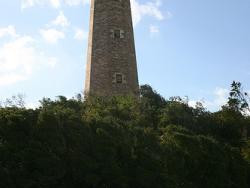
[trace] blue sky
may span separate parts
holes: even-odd
[[[244,0],[131,0],[133,11],[137,55],[140,84],[149,84],[166,98],[173,96],[188,96],[191,104],[200,100],[205,101],[204,105],[210,110],[215,110],[226,101],[230,83],[234,80],[242,82],[245,90],[250,91],[250,0]],[[83,90],[85,77],[86,53],[89,19],[89,0],[9,0],[0,2],[0,100],[3,101],[7,98],[20,93],[24,94],[27,106],[35,106],[42,97],[54,97],[60,95],[71,97]]]

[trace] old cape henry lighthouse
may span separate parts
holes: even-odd
[[[138,79],[136,57],[134,39],[131,10],[130,0],[91,0],[90,27],[88,46],[87,62],[85,86],[85,94],[90,95],[105,95],[109,96],[116,95],[137,95],[138,91]]]

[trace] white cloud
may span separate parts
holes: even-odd
[[[8,74],[1,75],[0,73],[0,86],[12,85],[13,84],[17,82],[22,81],[27,79],[27,76],[25,75],[20,74],[16,73],[9,73],[11,74],[6,75]]]
[[[157,26],[152,25],[149,27],[150,33],[154,34],[157,33],[161,32],[159,30],[159,27]]]
[[[53,44],[57,43],[60,39],[64,39],[65,38],[65,34],[62,32],[56,29],[41,29],[40,32],[41,35],[44,39],[45,40],[49,43]]]
[[[70,24],[69,20],[67,18],[64,14],[63,11],[60,11],[57,17],[48,24],[45,29],[40,29],[40,34],[46,42],[50,43],[51,44],[55,44],[60,40],[65,38],[65,33],[63,31],[53,28],[50,27],[55,26],[60,26],[64,28],[69,26]]]
[[[51,5],[56,8],[59,8],[61,4],[60,1],[61,0],[50,0]]]
[[[72,6],[77,6],[83,4],[83,5],[91,3],[90,2],[90,0],[64,0],[67,5]]]
[[[45,5],[52,6],[54,8],[59,8],[61,5],[61,0],[21,0],[21,8],[22,10],[28,8],[35,6],[47,6]]]
[[[165,11],[164,15],[161,10],[162,4],[162,0],[147,0],[147,2],[143,3],[139,2],[139,0],[130,0],[131,2],[132,14],[133,20],[133,24],[136,25],[146,16],[154,17],[154,18],[158,20],[162,20],[166,18],[170,18],[172,15],[169,11]],[[50,6],[54,8],[59,8],[63,5],[70,6],[79,6],[90,4],[90,0],[21,0],[21,9],[30,8],[30,7],[39,6]]]
[[[21,81],[29,79],[35,71],[45,66],[52,67],[57,63],[57,59],[53,57],[48,57],[39,51],[36,46],[36,41],[32,37],[28,36],[20,36],[15,38],[12,38],[7,42],[0,47],[0,86],[5,86],[14,84]]]
[[[31,7],[35,5],[36,3],[35,2],[37,1],[33,0],[21,0],[21,9],[23,9]]]
[[[26,104],[25,103],[25,107],[29,109],[35,109],[40,107],[42,105],[38,102],[30,102]]]
[[[246,116],[250,116],[250,111],[248,109],[245,113]]]
[[[9,25],[9,26],[4,28],[0,28],[0,38],[8,36],[13,37],[17,37],[18,35],[16,33],[15,27],[11,25]]]
[[[212,95],[212,99],[210,100],[200,99],[202,100],[193,100],[189,101],[189,106],[195,107],[197,101],[198,102],[202,102],[203,106],[208,109],[212,111],[216,111],[220,109],[221,107],[227,103],[229,94],[229,90],[224,88],[218,87],[213,91]]]
[[[214,90],[213,95],[213,99],[211,100],[205,100],[205,102],[204,103],[207,108],[213,111],[220,109],[221,107],[227,103],[229,94],[229,90],[224,88],[218,87]]]
[[[214,103],[213,101],[214,105],[221,106],[226,104],[228,100],[228,98],[229,90],[224,88],[217,87],[214,92],[215,98]]]
[[[69,20],[67,18],[61,10],[59,13],[59,14],[56,19],[51,22],[53,25],[65,27],[69,26],[70,24]]]
[[[88,4],[91,1],[89,0],[21,0],[21,8],[22,10],[28,8],[30,8],[36,6],[50,6],[57,9],[58,8],[60,8],[63,3],[66,5],[71,6],[75,6]]]
[[[193,100],[189,100],[191,101],[188,101],[188,105],[191,107],[195,108],[198,101]]]
[[[162,11],[160,9],[162,5],[162,0],[148,0],[147,2],[143,3],[139,2],[139,0],[129,0],[131,1],[131,5],[133,17],[133,21],[134,25],[136,25],[146,16],[150,16],[155,18],[158,20],[163,20],[164,18],[168,18],[172,16],[170,12],[166,12],[165,16]],[[30,7],[39,6],[50,6],[54,8],[60,8],[62,4],[69,6],[76,6],[90,4],[90,0],[21,0],[21,9],[30,8]]]
[[[144,16],[151,16],[157,19],[158,20],[162,20],[165,18],[160,8],[162,4],[161,5],[161,0],[148,1],[148,2],[143,4],[138,2],[138,0],[131,0],[131,4],[133,17],[133,21],[134,25],[136,25],[141,21]],[[171,14],[169,13],[167,14],[169,14],[168,16]]]
[[[78,40],[82,40],[87,39],[88,35],[88,32],[82,29],[76,28],[75,27],[75,32],[74,39]]]

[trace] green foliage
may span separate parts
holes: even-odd
[[[232,110],[239,112],[243,112],[243,113],[247,111],[249,112],[249,107],[248,100],[249,102],[248,93],[243,91],[243,88],[241,83],[239,82],[233,81],[232,85],[231,83],[231,88],[230,95],[227,106],[229,108]]]
[[[0,109],[2,106],[9,107],[13,107],[24,108],[25,106],[25,96],[22,94],[16,94],[18,95],[14,95],[10,98],[8,98],[3,102],[0,101]]]
[[[246,143],[244,148],[243,149],[243,156],[250,164],[250,141],[249,139]]]
[[[173,100],[168,102],[164,109],[162,109],[161,118],[161,125],[167,125],[171,124],[180,125],[191,128],[194,124],[194,116],[193,109],[188,106],[189,105],[181,101],[177,101]]]
[[[149,85],[141,86],[139,99],[131,97],[90,97],[83,101],[81,95],[74,99],[68,99],[59,95],[56,100],[42,99],[40,108],[35,110],[16,107],[15,105],[0,109],[0,187],[17,188],[67,188],[71,187],[78,188],[111,188],[115,187],[128,188],[186,188],[201,187],[208,188],[212,187],[219,188],[246,188],[250,186],[249,141],[242,142],[241,127],[249,127],[249,119],[238,112],[229,108],[224,108],[220,111],[215,113],[207,112],[200,103],[196,108],[189,107],[186,101],[176,97],[168,101],[155,92]]]
[[[246,163],[241,159],[240,155],[231,148],[221,144],[212,138],[195,134],[183,128],[174,126],[169,126],[164,130],[164,134],[161,138],[161,143],[164,149],[165,157],[166,155],[165,162],[166,168],[169,168],[169,172],[174,176],[170,178],[174,181],[174,187],[208,187],[206,188],[215,187],[247,187],[246,180],[247,175],[245,167]],[[238,170],[242,170],[240,175]],[[238,171],[236,174],[234,170]]]

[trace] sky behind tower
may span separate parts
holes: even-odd
[[[200,100],[205,101],[205,106],[211,110],[215,110],[226,101],[230,83],[234,80],[242,82],[246,91],[250,89],[250,0],[135,0],[131,0],[133,12],[133,17],[140,84],[149,84],[166,98],[173,96],[188,96],[191,104]],[[27,106],[35,106],[42,97],[54,97],[60,95],[71,97],[83,90],[84,86],[86,58],[86,53],[89,19],[89,0],[9,0],[0,2],[0,101],[19,93],[25,94]]]

